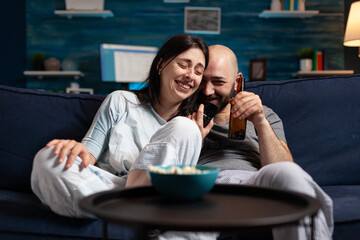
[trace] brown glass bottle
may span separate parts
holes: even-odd
[[[244,140],[246,133],[246,125],[247,119],[243,119],[241,120],[238,118],[234,118],[232,112],[230,112],[230,116],[229,127],[228,137],[229,139],[240,140]],[[239,81],[235,95],[239,92],[244,90],[245,86],[245,79],[243,78]]]

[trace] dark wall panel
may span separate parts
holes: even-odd
[[[312,0],[306,2],[306,9],[311,10],[319,10],[321,14],[312,18],[298,19],[264,19],[257,17],[261,11],[270,7],[270,0],[253,1],[241,0],[191,0],[188,4],[174,3],[164,3],[160,0],[106,0],[105,9],[112,10],[116,17],[105,19],[90,18],[70,20],[54,16],[54,10],[65,10],[65,0],[39,0],[35,1],[27,0],[26,12],[27,54],[27,67],[30,68],[30,55],[35,52],[44,52],[47,57],[55,57],[61,60],[70,57],[74,58],[79,64],[79,69],[85,73],[86,78],[80,82],[81,87],[95,88],[95,93],[105,94],[121,86],[118,84],[106,84],[101,82],[99,47],[100,43],[132,44],[137,45],[161,46],[164,41],[172,35],[184,32],[184,6],[220,7],[222,11],[221,26],[221,34],[207,35],[200,35],[210,44],[224,44],[234,50],[239,59],[239,69],[248,77],[249,61],[253,58],[268,58],[267,80],[282,80],[292,78],[294,73],[300,69],[296,53],[302,47],[309,47],[327,50],[328,69],[344,69],[344,52],[342,43],[344,31],[344,2],[336,0]],[[60,89],[69,85],[69,80],[28,80],[28,87],[50,89],[56,88]]]
[[[25,48],[26,44],[25,33],[25,0],[13,0],[11,1],[2,1],[0,9],[0,78],[0,84],[19,87],[26,87],[25,79],[22,72],[25,70],[26,58],[26,52]]]

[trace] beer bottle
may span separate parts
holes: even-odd
[[[229,127],[228,137],[229,139],[240,140],[244,140],[246,132],[246,125],[247,119],[244,119],[234,118],[232,112],[230,112],[230,116]],[[235,95],[241,91],[243,91],[245,87],[245,79],[242,77],[238,84],[236,93],[235,94]]]

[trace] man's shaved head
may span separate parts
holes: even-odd
[[[209,45],[210,61],[215,61],[219,62],[220,61],[224,62],[224,64],[229,64],[231,71],[232,69],[231,73],[235,75],[238,73],[238,63],[237,58],[234,52],[229,48],[225,46],[221,45],[211,45],[210,47]],[[234,81],[236,78],[235,76]]]
[[[210,102],[218,106],[221,111],[226,105],[227,107],[229,99],[233,96],[234,92],[235,85],[238,74],[238,64],[236,56],[233,51],[229,48],[225,46],[221,45],[213,45],[209,47],[209,62],[208,66],[204,72],[203,80],[200,87],[201,93],[200,95],[204,103],[205,102]]]

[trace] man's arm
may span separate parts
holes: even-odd
[[[285,142],[280,140],[276,135],[267,119],[266,119],[262,103],[259,96],[253,93],[244,91],[237,94],[234,99],[232,103],[233,107],[232,110],[234,113],[234,117],[245,118],[252,122],[257,131],[260,154],[260,161],[262,167],[268,164],[283,161],[289,161],[293,162],[293,158],[289,149]]]
[[[264,124],[256,126],[256,128],[258,135],[258,139],[260,155],[260,161],[262,167],[268,164],[283,161],[293,161],[293,158],[289,149],[286,143],[278,138],[272,128],[269,122],[265,119]]]

